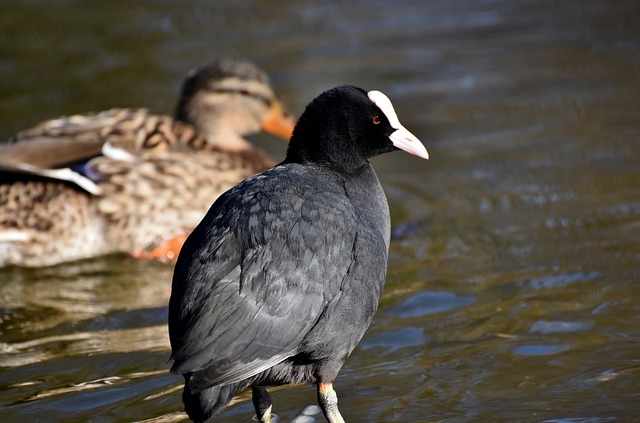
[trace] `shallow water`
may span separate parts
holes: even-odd
[[[0,16],[4,37],[0,37],[0,133],[3,137],[47,117],[112,107],[145,105],[154,110],[171,112],[181,77],[191,67],[217,56],[250,57],[270,72],[279,93],[296,113],[321,89],[348,82],[389,92],[404,123],[424,140],[433,158],[428,163],[397,154],[375,159],[392,207],[394,232],[388,281],[377,320],[336,381],[346,421],[413,422],[529,422],[594,423],[640,421],[640,305],[640,186],[640,4],[636,1],[443,1],[355,2],[341,6],[311,2],[208,2],[152,1],[87,4],[69,0],[54,3],[32,0],[4,9]],[[0,422],[49,421],[172,421],[182,419],[178,378],[167,374],[168,342],[165,326],[171,266],[114,257],[46,269],[0,271]],[[311,387],[278,389],[272,397],[282,421],[290,421],[316,398]],[[244,396],[219,421],[250,422],[253,410]],[[255,139],[280,158],[285,146],[266,137]]]

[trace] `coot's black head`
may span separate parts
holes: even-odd
[[[311,162],[325,165],[341,171],[353,172],[365,165],[370,157],[400,149],[426,159],[429,155],[422,143],[412,134],[400,124],[389,98],[380,91],[368,91],[352,86],[341,86],[329,90],[316,97],[306,108],[295,128],[287,153],[287,162]]]

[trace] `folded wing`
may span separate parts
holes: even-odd
[[[19,132],[7,143],[0,145],[0,177],[6,181],[34,178],[56,180],[71,183],[95,196],[101,193],[95,183],[100,181],[100,176],[90,172],[87,163],[93,158],[104,157],[117,162],[121,161],[134,162],[143,157],[162,153],[169,150],[189,150],[203,148],[206,144],[206,140],[196,134],[192,126],[175,120],[168,116],[151,114],[145,109],[112,109],[100,113],[65,117],[46,121],[32,128]]]
[[[305,185],[304,175],[294,178],[278,171],[281,166],[245,182],[220,197],[186,243],[175,269],[169,315],[169,325],[175,372],[192,374],[192,388],[237,382],[252,376],[296,354],[304,337],[314,326],[330,301],[339,295],[353,259],[353,244],[355,240],[355,216],[350,203],[339,200],[343,194],[337,186],[326,185],[320,193],[311,184]]]

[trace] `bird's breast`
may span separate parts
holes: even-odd
[[[363,230],[369,231],[379,234],[384,241],[386,250],[388,251],[390,239],[390,217],[389,208],[386,196],[383,189],[373,168],[369,165],[363,172],[349,179],[345,183],[345,193],[353,205],[355,213],[358,217]]]

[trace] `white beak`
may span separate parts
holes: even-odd
[[[429,159],[429,155],[427,150],[420,140],[405,128],[401,126],[397,129],[389,136],[389,137],[395,147],[415,156],[425,159]]]
[[[395,130],[389,137],[395,147],[424,159],[428,159],[429,155],[425,147],[420,140],[400,124],[390,99],[383,93],[376,90],[367,92],[369,99],[380,108],[387,118],[391,127]]]

